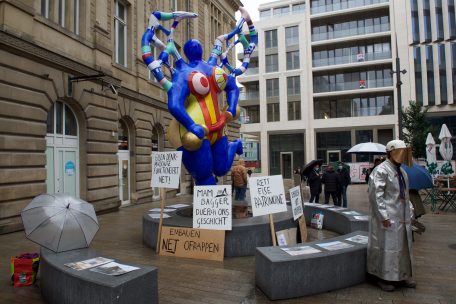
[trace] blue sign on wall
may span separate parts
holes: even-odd
[[[66,161],[65,168],[65,174],[69,176],[73,176],[75,172],[75,165],[72,161],[68,161],[67,163]]]

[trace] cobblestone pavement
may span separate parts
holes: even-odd
[[[218,262],[157,256],[153,250],[142,244],[142,216],[148,209],[160,206],[157,202],[123,208],[116,212],[98,216],[101,227],[91,246],[104,256],[120,260],[122,262],[156,266],[159,270],[159,299],[161,303],[271,303],[263,293],[255,287],[254,276],[254,257],[227,258],[222,262]],[[422,235],[415,235],[414,251],[416,280],[418,284],[417,289],[401,289],[391,293],[383,292],[377,287],[368,283],[313,296],[283,301],[274,301],[274,303],[393,303],[397,304],[420,303],[456,303],[456,211],[447,211],[436,213],[427,213],[421,220],[426,226],[426,232]],[[41,297],[38,285],[33,287],[13,288],[10,284],[9,266],[10,256],[25,252],[39,251],[38,246],[26,239],[23,232],[0,235],[0,303],[44,303]],[[366,185],[350,185],[349,190],[349,207],[356,210],[368,212]],[[310,231],[313,238],[332,237],[332,232]],[[168,200],[168,204],[191,201],[191,196]]]

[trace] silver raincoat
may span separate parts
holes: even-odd
[[[400,199],[400,189],[398,177],[397,168],[390,160],[386,160],[375,168],[369,178],[369,198],[371,219],[369,225],[369,238],[367,254],[367,272],[387,281],[398,281],[410,279],[412,275],[412,240],[411,219],[413,215],[413,211],[408,194],[408,180],[407,175],[403,169],[400,169],[405,180],[406,185],[405,194],[405,200]],[[382,222],[387,219],[391,220],[392,224],[390,228],[384,228]]]

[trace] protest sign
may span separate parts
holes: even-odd
[[[218,185],[214,186],[194,186],[193,207],[193,228],[217,230],[231,230],[232,226],[232,208],[231,185]]]
[[[162,234],[160,255],[169,256],[174,256],[187,258],[223,261],[224,255],[225,231],[205,230],[188,228],[163,226],[162,230]]]
[[[152,172],[151,187],[168,188],[178,189],[179,183],[180,178],[182,153],[181,151],[172,151],[168,152],[152,152]]]
[[[289,190],[290,194],[291,205],[293,213],[293,217],[295,221],[296,220],[301,216],[303,215],[303,210],[301,198],[301,193],[300,188],[301,187],[297,186]]]
[[[283,180],[281,175],[272,176],[254,177],[249,178],[249,184],[251,199],[253,217],[282,212],[286,212],[287,210],[286,201],[284,191]]]

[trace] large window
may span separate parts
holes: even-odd
[[[246,106],[242,107],[244,108],[246,112],[245,123],[259,123],[260,121],[260,109],[259,105],[255,105],[251,106]]]
[[[49,18],[49,0],[41,0],[41,15],[46,18]]]
[[[426,42],[430,42],[432,40],[431,23],[430,10],[430,6],[429,1],[423,1],[423,7],[424,27],[425,40]]]
[[[58,21],[60,26],[65,27],[65,23],[66,5],[66,0],[59,0],[58,9]]]
[[[443,40],[444,38],[443,18],[442,9],[442,0],[435,0],[435,8],[436,24],[437,30],[436,28],[437,36],[437,40]]]
[[[302,167],[304,164],[304,152],[305,148],[304,143],[304,133],[297,133],[295,134],[273,134],[269,135],[269,163],[270,175],[281,174],[281,152],[291,152],[292,154],[293,169]]]
[[[435,94],[434,75],[433,46],[431,45],[427,45],[426,47],[425,45],[426,51],[426,59],[427,81],[428,101],[428,105],[435,105]]]
[[[288,101],[287,104],[288,119],[289,121],[296,120],[300,120],[301,118],[301,103],[298,99],[298,101]]]
[[[311,13],[314,14],[336,11],[343,9],[353,8],[358,7],[375,4],[380,3],[387,2],[390,0],[325,0],[311,0]]]
[[[282,6],[284,7],[273,8],[273,15],[276,17],[280,16],[287,15],[290,13],[290,9],[289,6]]]
[[[299,69],[300,67],[299,50],[296,51],[288,52],[287,51],[286,56],[287,66],[287,70]]]
[[[379,16],[375,17],[349,21],[338,23],[334,23],[316,25],[312,26],[312,41],[317,41],[330,39],[334,39],[352,36],[368,34],[389,31],[390,27],[389,16]]]
[[[298,45],[299,43],[299,27],[297,26],[293,26],[291,27],[286,27],[285,30],[285,38],[286,46]]]
[[[356,90],[368,88],[372,88],[392,86],[393,84],[391,74],[391,68],[379,68],[370,70],[333,74],[329,74],[314,76],[313,87],[315,93],[349,90]]]
[[[287,77],[287,95],[290,96],[299,96],[300,94],[300,76],[294,76],[292,77]]]
[[[269,8],[268,10],[260,11],[260,20],[262,19],[266,19],[271,17],[271,11]]]
[[[270,103],[268,104],[267,105],[267,121],[270,122],[280,121],[280,108],[279,103]]]
[[[271,55],[267,55],[265,56],[266,70],[267,74],[269,72],[277,72],[279,68],[278,65],[278,56],[277,54],[273,54]]]
[[[394,104],[392,95],[374,95],[369,95],[350,98],[337,97],[330,99],[326,99],[316,100],[314,103],[314,119],[325,119],[349,117],[358,117],[394,114]]]
[[[267,79],[266,82],[266,92],[267,98],[279,97],[279,79],[277,78],[273,79]]]
[[[352,147],[351,140],[351,131],[340,131],[338,132],[319,132],[316,134],[317,152],[317,159],[323,159],[324,163],[328,163],[327,151],[340,151],[341,159],[344,162],[351,162],[351,154],[345,153]]]
[[[305,9],[305,3],[301,3],[299,4],[293,4],[292,7],[292,14],[304,13]]]
[[[377,60],[389,59],[392,57],[391,50],[391,43],[386,40],[382,40],[376,42],[358,43],[355,45],[336,48],[327,48],[320,50],[314,50],[312,54],[313,65],[314,67],[361,62]]]
[[[423,103],[423,95],[422,74],[421,54],[421,50],[419,46],[417,46],[413,48],[414,52],[414,60],[415,80],[416,98],[416,102],[417,102],[422,105]]]
[[[411,6],[412,26],[412,31],[413,43],[419,43],[420,39],[419,23],[418,6],[417,0],[411,0]]]
[[[448,13],[449,31],[449,35],[451,39],[455,39],[456,37],[456,24],[455,9],[454,0],[448,0]]]
[[[448,104],[447,84],[446,67],[446,63],[445,46],[444,44],[440,44],[439,46],[438,44],[438,51],[439,69],[440,91],[440,96],[441,104],[444,105]]]
[[[116,63],[120,64],[127,67],[127,8],[124,3],[119,0],[115,0],[115,15],[114,19],[115,29],[115,48],[116,52],[115,55]]]
[[[75,34],[79,35],[79,26],[80,8],[80,1],[78,0],[73,0],[74,7],[73,8],[73,29]]]
[[[268,30],[270,31],[265,31],[265,46],[266,48],[270,48],[277,47],[277,30]]]

